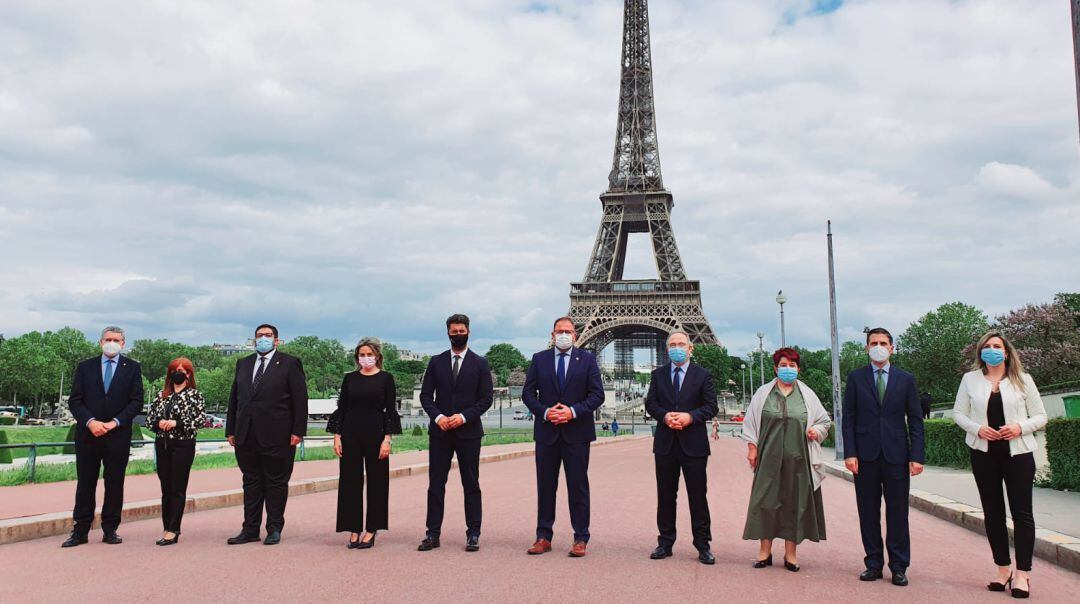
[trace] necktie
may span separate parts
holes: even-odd
[[[681,376],[682,368],[676,366],[673,380],[673,384],[675,392],[677,396],[680,392],[681,388]]]
[[[266,357],[260,355],[259,362],[259,366],[255,375],[252,386],[252,391],[257,390],[262,378],[264,374]]]
[[[567,354],[565,353],[559,353],[559,360],[557,370],[557,377],[560,390],[564,389],[565,385],[566,377],[566,373],[565,362]]]
[[[878,394],[879,401],[879,405],[883,405],[886,388],[886,383],[884,377],[884,370],[878,368],[877,373],[877,377],[876,386]]]
[[[460,355],[454,355],[453,360],[452,373],[453,371],[453,378],[456,382],[459,372],[460,368],[461,359]]]
[[[106,367],[104,377],[103,379],[105,392],[108,393],[114,374],[114,368],[113,368],[115,361],[112,359],[108,359],[106,362]]]

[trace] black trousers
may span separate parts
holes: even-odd
[[[1011,564],[1008,533],[1006,523],[1005,498],[1002,487],[1003,483],[1008,496],[1008,505],[1014,524],[1013,536],[1016,550],[1016,569],[1030,572],[1035,541],[1035,527],[1032,505],[1033,484],[1036,468],[1032,452],[1010,457],[1008,450],[985,452],[971,449],[972,472],[979,492],[984,514],[986,533],[997,566],[1007,566]]]
[[[908,463],[896,464],[889,463],[880,455],[877,459],[870,461],[859,460],[854,481],[861,536],[865,554],[864,563],[866,568],[880,570],[884,569],[884,551],[888,549],[890,570],[904,573],[910,564],[910,541],[908,517],[909,509],[910,474]],[[881,499],[884,498],[886,514],[886,536],[883,548],[881,533]]]
[[[482,513],[482,497],[479,482],[479,461],[482,438],[459,438],[452,434],[442,434],[436,437],[429,437],[429,486],[427,494],[427,536],[433,538],[440,537],[444,513],[445,488],[453,456],[457,455],[459,472],[464,494],[465,517],[468,536],[480,536]]]
[[[590,442],[568,444],[560,437],[551,445],[536,443],[536,463],[538,498],[537,539],[552,540],[554,523],[556,515],[556,498],[561,467],[565,468],[570,518],[575,540],[589,542],[590,504],[590,495],[588,474]]]
[[[155,440],[155,450],[157,462],[157,473],[161,487],[162,497],[161,503],[163,528],[168,532],[179,533],[186,502],[186,491],[195,454],[195,440],[170,440],[160,437]]]
[[[104,498],[101,515],[101,528],[107,532],[115,531],[120,524],[124,492],[124,484],[131,444],[131,427],[116,428],[101,437],[95,437],[87,430],[77,428],[75,440],[77,480],[75,503],[73,512],[74,532],[85,536],[90,530],[95,515],[97,482],[103,466],[104,488]]]
[[[368,434],[342,436],[342,455],[339,461],[339,479],[336,530],[357,533],[365,531],[372,532],[388,528],[389,466],[389,458],[379,460],[378,455],[384,436],[381,430],[373,430]],[[367,488],[367,514],[364,518],[364,495],[365,479]]]
[[[657,524],[659,533],[658,544],[668,548],[672,547],[676,540],[676,509],[680,472],[684,478],[689,504],[694,546],[700,550],[708,548],[711,540],[711,521],[707,498],[707,456],[693,457],[686,454],[678,442],[674,442],[669,453],[664,455],[658,454],[654,455],[657,487]]]
[[[258,536],[264,507],[266,512],[266,532],[282,531],[284,524],[284,516],[288,495],[288,485],[293,468],[295,452],[295,447],[285,446],[263,447],[252,435],[246,443],[235,446],[235,453],[238,465],[243,475],[244,503],[244,514],[243,533]]]

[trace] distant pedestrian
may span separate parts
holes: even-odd
[[[714,417],[712,421],[712,440],[719,440],[719,417]]]
[[[617,419],[618,418],[613,418],[611,425],[611,431],[613,436],[617,436],[619,432],[619,425]]]
[[[607,431],[609,430],[609,424],[606,422],[604,422],[601,427],[601,430],[606,432]]]
[[[963,376],[953,409],[953,421],[966,432],[966,443],[970,448],[971,466],[984,512],[986,533],[998,570],[997,577],[987,586],[990,591],[1004,591],[1010,587],[1013,598],[1027,598],[1030,592],[1029,578],[1035,541],[1035,527],[1032,508],[1033,483],[1036,469],[1033,453],[1038,446],[1034,433],[1046,425],[1047,415],[1036,384],[1025,370],[1013,345],[998,332],[990,332],[983,336],[975,347],[973,369]],[[1015,572],[1011,570],[1008,532],[1005,519],[1005,498],[1002,492],[1003,481],[1014,526],[1013,538],[1016,552]]]
[[[920,398],[920,401],[924,419],[928,419],[930,418],[932,403],[932,398],[929,393],[923,392]]]
[[[181,532],[181,523],[186,503],[187,487],[195,454],[197,433],[205,420],[205,404],[203,395],[196,389],[194,367],[189,359],[181,357],[170,362],[167,368],[164,388],[150,405],[146,417],[146,426],[157,435],[155,442],[156,465],[162,493],[161,505],[164,535],[155,543],[160,546],[169,546],[177,543]]]
[[[120,353],[125,343],[125,333],[120,327],[110,326],[102,331],[99,344],[103,354],[81,362],[77,367],[68,403],[76,422],[75,443],[77,480],[72,533],[61,547],[73,547],[87,542],[96,507],[96,491],[99,473],[104,469],[104,500],[101,513],[101,527],[104,533],[103,542],[110,544],[123,543],[116,531],[121,519],[124,484],[129,456],[133,420],[142,408],[144,394],[140,364]]]

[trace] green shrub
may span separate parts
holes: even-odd
[[[926,464],[930,465],[963,468],[970,468],[970,450],[965,441],[966,433],[950,419],[935,419],[931,420],[924,420]]]
[[[414,436],[423,436],[423,430],[421,426],[420,425],[416,425],[412,428],[411,435]]]
[[[0,463],[12,463],[12,453],[11,449],[0,449]],[[8,444],[9,440],[6,432],[0,429],[0,445]]]
[[[17,422],[17,418],[9,416],[0,417],[0,426],[11,425],[15,425]]]
[[[1080,491],[1080,418],[1056,418],[1049,421],[1046,428],[1046,445],[1050,469],[1049,476],[1049,483],[1051,487],[1060,490]]]

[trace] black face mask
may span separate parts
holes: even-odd
[[[464,348],[467,344],[469,336],[468,334],[462,334],[458,335],[450,335],[449,337],[451,344],[454,349],[459,349]]]
[[[176,385],[180,385],[185,383],[188,379],[188,377],[185,373],[177,371],[177,372],[172,373],[171,378],[172,382]]]

